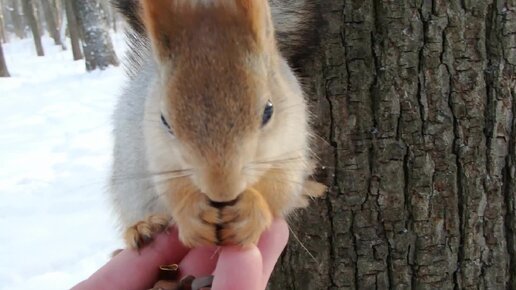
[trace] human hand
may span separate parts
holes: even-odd
[[[149,289],[156,281],[159,274],[159,265],[178,263],[182,276],[191,275],[197,277],[209,275],[215,275],[211,290],[229,290],[238,289],[261,290],[265,289],[268,280],[279,256],[286,245],[288,238],[288,226],[284,220],[275,220],[269,229],[262,234],[257,245],[245,249],[235,246],[213,247],[205,247],[188,249],[179,242],[177,229],[172,228],[169,233],[159,234],[154,241],[139,251],[126,249],[121,252],[86,280],[73,287],[72,290],[112,289],[135,290]]]

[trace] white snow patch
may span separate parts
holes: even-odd
[[[43,38],[46,57],[37,57],[31,39],[17,40],[4,45],[4,51],[11,78],[0,78],[0,289],[67,289],[88,276],[108,260],[111,252],[122,245],[115,227],[114,217],[109,206],[106,190],[112,148],[111,131],[111,114],[117,96],[125,78],[121,67],[87,73],[83,61],[73,61],[71,50],[63,51],[47,37]],[[113,40],[120,59],[124,49],[122,35],[114,34]]]

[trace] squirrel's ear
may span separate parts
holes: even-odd
[[[267,0],[234,0],[245,18],[246,22],[250,25],[251,31],[259,46],[265,46],[269,44],[274,41],[274,32],[270,10],[269,5]]]
[[[162,58],[170,57],[172,52],[170,42],[170,37],[174,29],[174,24],[171,18],[174,14],[174,0],[145,0],[141,1],[143,10],[143,21],[152,44],[159,58],[164,59]]]

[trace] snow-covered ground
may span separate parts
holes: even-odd
[[[32,41],[28,39],[14,41],[3,46],[11,78],[0,78],[0,289],[53,289],[67,289],[88,276],[109,259],[110,252],[121,246],[107,197],[106,190],[112,144],[110,117],[116,97],[125,79],[122,67],[86,73],[83,61],[73,62],[70,50],[63,51],[45,36],[44,46],[47,57],[36,57]],[[113,35],[119,57],[122,57],[123,43],[121,35]]]

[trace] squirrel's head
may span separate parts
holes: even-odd
[[[285,100],[290,93],[282,77],[277,77],[281,70],[279,53],[275,44],[273,27],[267,0],[149,0],[143,2],[144,22],[151,41],[160,77],[156,90],[160,96],[158,117],[162,124],[160,133],[166,136],[168,144],[180,158],[184,166],[193,170],[192,179],[195,185],[213,201],[224,202],[233,200],[247,187],[252,185],[262,173],[245,171],[249,165],[282,153],[273,147],[284,148],[283,144],[276,144],[278,136],[286,132],[281,127],[293,125],[282,123],[277,108],[289,104]]]

